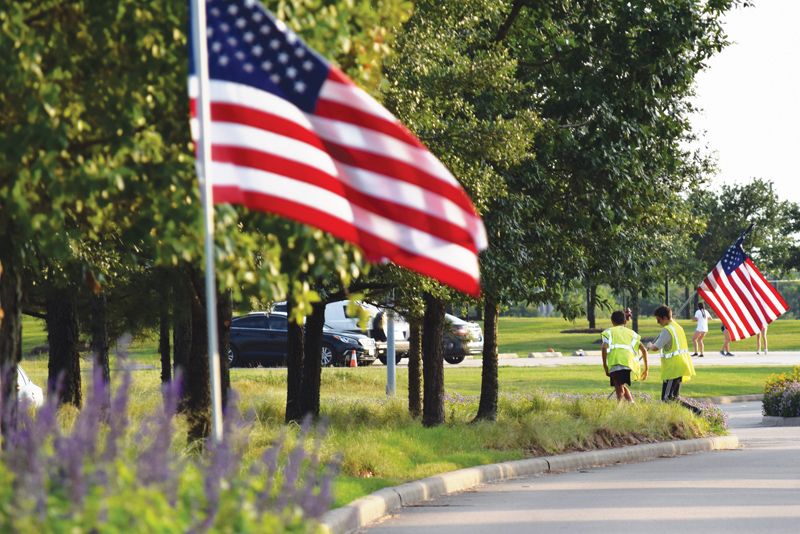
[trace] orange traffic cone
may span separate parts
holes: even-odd
[[[355,350],[351,350],[350,356],[349,367],[353,368],[358,367],[357,358],[357,354]]]

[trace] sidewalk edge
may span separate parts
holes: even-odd
[[[385,488],[352,502],[346,506],[329,511],[320,520],[322,532],[329,534],[347,534],[371,523],[404,506],[414,505],[439,496],[459,492],[484,483],[540,474],[565,472],[620,463],[631,463],[700,452],[739,448],[739,439],[733,435],[685,440],[679,440],[609,449],[572,453],[513,461],[466,468],[403,484],[398,486]]]

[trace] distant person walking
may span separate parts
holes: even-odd
[[[731,340],[730,333],[725,325],[721,325],[721,329],[723,336],[723,343],[722,348],[720,352],[721,355],[731,357],[736,356],[730,352],[730,346]]]
[[[687,403],[681,402],[679,396],[681,384],[688,381],[696,374],[692,363],[684,330],[672,317],[672,311],[670,307],[662,305],[657,308],[654,313],[657,322],[663,328],[656,340],[647,346],[652,350],[658,349],[661,353],[662,401],[677,401],[694,412],[699,413],[699,409]]]
[[[614,387],[618,402],[623,400],[634,402],[629,388],[632,376],[636,379],[646,380],[648,372],[647,350],[641,342],[641,336],[625,326],[627,321],[624,311],[614,311],[611,315],[612,327],[603,331],[601,337],[601,351],[602,361],[606,376],[610,377],[610,385]],[[641,372],[639,366],[637,355],[641,354],[643,365]]]
[[[761,331],[756,334],[757,346],[757,355],[761,354],[762,348],[763,344],[763,354],[766,355],[768,354],[767,336],[767,330],[768,326],[765,326]]]
[[[695,357],[704,357],[704,338],[707,334],[709,330],[709,320],[711,320],[711,315],[705,308],[704,303],[698,303],[698,307],[693,320],[697,323],[694,335],[693,334],[694,353],[690,356]]]

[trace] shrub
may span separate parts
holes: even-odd
[[[795,417],[800,416],[800,366],[796,366],[790,374],[784,373],[770,375],[765,384],[763,400],[763,414],[768,416],[789,417]]]
[[[179,379],[163,389],[163,404],[145,418],[139,428],[130,429],[130,372],[125,370],[113,397],[98,373],[84,407],[76,414],[71,425],[64,423],[64,409],[59,409],[55,394],[36,412],[22,405],[13,418],[7,410],[4,419],[6,430],[0,458],[0,532],[55,532],[301,532],[313,530],[313,520],[328,510],[331,502],[331,481],[337,466],[320,463],[322,432],[306,422],[293,440],[286,432],[257,458],[249,462],[244,456],[252,426],[252,417],[243,418],[232,401],[225,413],[225,439],[220,443],[209,442],[194,448],[176,443],[175,427],[182,422],[176,415],[179,395]]]

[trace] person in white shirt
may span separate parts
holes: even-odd
[[[711,319],[711,315],[705,308],[704,303],[698,303],[698,309],[695,314],[693,320],[697,323],[695,332],[693,336],[694,352],[691,356],[694,357],[704,357],[704,338],[708,332],[708,324]]]

